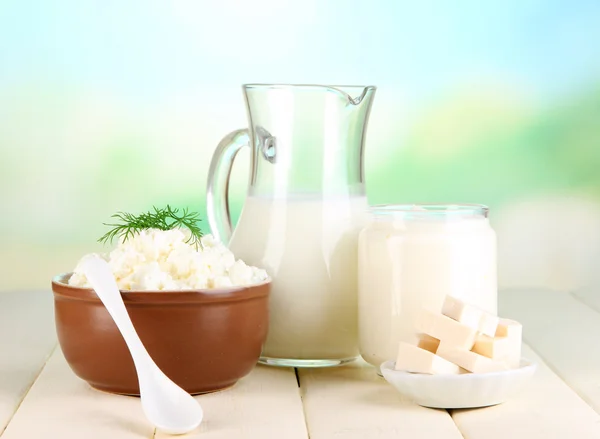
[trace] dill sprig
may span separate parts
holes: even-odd
[[[97,241],[104,244],[112,241],[116,238],[121,238],[123,242],[144,230],[150,229],[169,230],[181,227],[187,228],[190,232],[190,238],[185,242],[192,243],[197,247],[200,243],[200,239],[203,235],[201,229],[196,223],[200,221],[199,214],[195,212],[189,212],[186,207],[179,215],[179,209],[170,207],[168,204],[165,208],[157,208],[153,206],[153,211],[146,212],[138,215],[134,215],[126,212],[118,212],[110,217],[120,220],[120,224],[102,223],[113,228]]]

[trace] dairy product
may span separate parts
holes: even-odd
[[[491,337],[494,337],[498,323],[498,317],[482,310],[455,297],[450,296],[446,296],[443,303],[442,310],[442,314],[447,316],[457,321],[477,330],[481,333]]]
[[[499,323],[499,318],[496,316],[489,313],[484,312],[480,323],[479,330],[482,334],[492,337],[494,337]]]
[[[395,370],[400,370],[414,373],[433,374],[457,374],[461,372],[459,366],[450,362],[431,352],[401,341],[399,344],[398,354],[395,365]]]
[[[246,265],[244,261],[235,259],[234,255],[221,243],[215,240],[211,234],[201,238],[201,244],[197,249],[195,245],[186,242],[188,235],[185,230],[175,229],[166,231],[150,229],[141,232],[118,244],[118,246],[107,255],[100,255],[108,261],[120,289],[125,290],[168,290],[199,289],[242,286],[256,284],[268,280],[268,275],[264,270]],[[80,287],[90,287],[78,264],[69,280],[69,285]]]
[[[495,336],[491,337],[481,332],[481,317],[472,306],[447,296],[441,311],[453,316],[460,321],[441,313],[423,310],[416,322],[416,331],[420,331],[417,336],[418,340],[415,344],[401,342],[396,363],[398,370],[423,370],[419,373],[437,373],[432,365],[437,355],[467,372],[478,373],[497,372],[520,367],[522,325],[515,321],[501,318],[495,328]],[[490,319],[489,323],[499,319],[494,316],[496,320]],[[490,329],[484,325],[484,329]]]
[[[395,356],[399,340],[416,343],[415,325],[417,316],[423,308],[439,311],[447,294],[457,298],[493,315],[497,312],[496,236],[485,215],[484,208],[469,206],[447,206],[443,209],[420,206],[417,210],[398,206],[372,208],[372,218],[370,224],[359,234],[359,311],[360,345],[361,354],[366,361],[376,366]]]
[[[495,361],[477,353],[448,344],[441,341],[435,354],[459,366],[468,371],[474,373],[482,373],[503,371],[509,369],[505,362]]]
[[[477,334],[477,330],[454,320],[444,315],[427,310],[423,310],[416,321],[415,327],[418,331],[440,340],[440,345],[443,341],[448,345],[465,349],[471,349],[475,341]]]
[[[522,325],[518,322],[509,319],[501,318],[499,321],[496,332],[496,337],[507,337],[510,341],[510,346],[506,361],[511,367],[519,367],[520,364],[522,344]]]
[[[506,337],[490,337],[486,335],[480,334],[476,339],[474,346],[471,350],[474,352],[494,360],[506,360],[514,350],[513,343],[520,343],[520,340],[513,340]]]
[[[442,314],[468,326],[478,330],[483,316],[483,311],[461,300],[451,296],[446,296],[442,308]]]
[[[357,236],[368,208],[366,197],[324,199],[319,197],[272,198],[248,196],[229,246],[234,253],[249,263],[264,267],[273,279],[270,300],[270,312],[269,333],[262,353],[263,357],[279,359],[304,359],[308,360],[353,358],[358,355],[357,312]]]
[[[504,318],[500,318],[495,334],[495,336],[500,337],[509,337],[522,338],[522,325],[518,322],[510,319]]]
[[[426,334],[418,334],[418,338],[417,347],[424,349],[433,353],[436,353],[438,347],[440,342],[441,341]]]

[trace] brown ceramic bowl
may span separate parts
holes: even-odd
[[[257,363],[268,329],[268,301],[270,282],[252,286],[227,289],[179,291],[140,291],[122,292],[122,297],[135,328],[150,355],[163,372],[182,388],[193,394],[216,391],[233,385],[242,377],[248,374]],[[93,290],[68,286],[70,272],[54,278],[52,284],[54,297],[56,328],[60,345],[66,359],[75,374],[97,389],[120,394],[139,395],[139,388],[132,358],[120,333],[106,309]]]

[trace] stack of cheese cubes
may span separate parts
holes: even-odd
[[[418,338],[416,345],[403,342],[400,343],[395,369],[416,373],[433,374],[482,373],[501,371],[519,367],[521,354],[522,325],[516,321],[500,318],[451,296],[446,296],[441,313],[435,313],[424,309],[416,322]]]

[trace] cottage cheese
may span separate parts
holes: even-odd
[[[107,255],[101,255],[111,267],[119,288],[123,290],[166,290],[199,289],[244,286],[260,283],[269,279],[265,270],[246,265],[242,260],[237,260],[229,249],[211,235],[206,235],[201,238],[201,245],[197,247],[185,242],[189,236],[184,230],[178,229],[164,231],[152,229],[142,232],[120,244]],[[80,262],[69,280],[69,285],[87,288],[91,287],[79,266]]]

